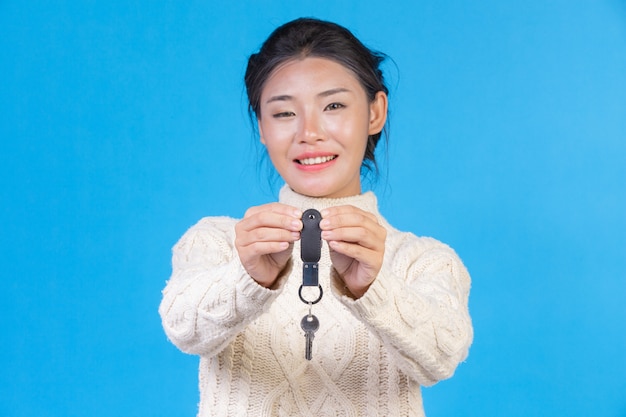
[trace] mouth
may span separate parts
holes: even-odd
[[[301,165],[308,166],[318,165],[326,163],[331,161],[337,158],[339,156],[337,155],[329,155],[327,156],[320,156],[301,159],[296,159],[295,162]]]

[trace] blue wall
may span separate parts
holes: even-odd
[[[455,377],[423,391],[428,416],[626,416],[626,3],[622,1],[416,1],[270,2],[82,1],[33,2],[0,0],[0,214],[2,218],[0,317],[0,416],[193,416],[197,401],[197,358],[181,353],[165,339],[157,312],[161,290],[170,273],[170,248],[189,226],[205,215],[241,216],[247,207],[274,200],[276,186],[269,185],[259,164],[256,142],[247,119],[242,79],[246,58],[279,23],[304,15],[334,20],[351,28],[364,42],[394,58],[387,67],[392,88],[388,173],[375,186],[383,212],[396,227],[439,238],[457,249],[474,278],[470,304],[476,336],[468,361],[460,366]]]

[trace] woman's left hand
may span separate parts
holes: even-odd
[[[373,214],[352,206],[347,205],[334,207],[322,210],[322,219],[320,226],[322,233],[322,238],[328,242],[332,264],[344,282],[346,287],[356,299],[360,298],[367,290],[371,284],[376,278],[382,266],[385,247],[386,229],[378,223],[377,219]]]

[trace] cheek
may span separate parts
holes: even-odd
[[[354,122],[354,117],[330,117],[325,120],[324,127],[325,132],[331,135],[338,140],[345,141],[349,140],[356,135],[358,135],[359,127]]]
[[[327,124],[326,131],[339,141],[346,147],[353,148],[357,154],[360,153],[360,148],[364,151],[367,144],[369,126],[365,115],[359,114],[353,114],[351,118],[340,120],[335,120]]]
[[[262,121],[259,125],[261,140],[270,155],[278,153],[284,150],[288,143],[290,135],[285,128],[274,123],[268,122],[264,123]]]

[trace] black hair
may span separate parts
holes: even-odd
[[[268,78],[278,66],[290,60],[311,57],[325,58],[337,62],[353,72],[365,91],[369,100],[373,101],[380,90],[388,96],[389,92],[380,66],[387,56],[383,53],[369,49],[362,43],[347,29],[335,23],[311,18],[299,18],[283,25],[274,30],[263,44],[258,52],[253,54],[249,58],[244,80],[249,103],[248,110],[251,119],[260,118],[260,102],[262,91]],[[363,160],[363,166],[368,169],[377,168],[375,157],[375,150],[383,131],[369,136]],[[387,122],[384,129],[386,134]]]

